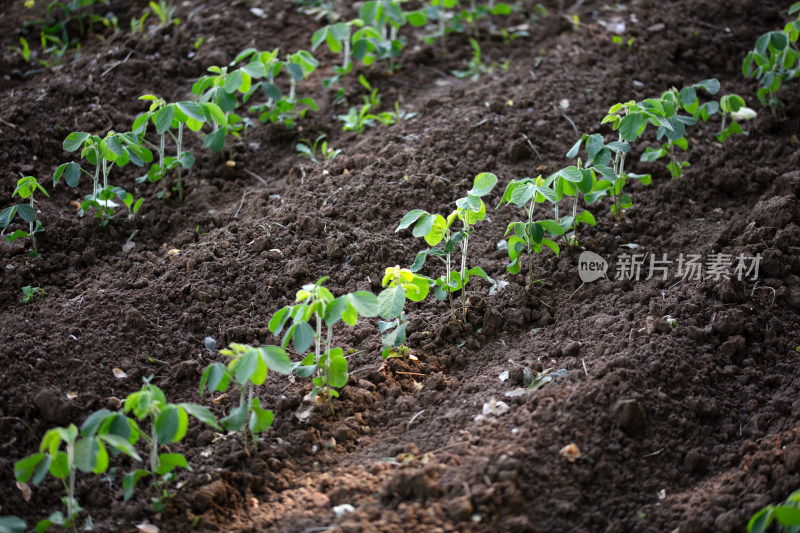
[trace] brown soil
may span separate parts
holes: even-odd
[[[598,228],[581,229],[580,246],[536,257],[534,288],[505,270],[506,252],[496,248],[508,223],[522,215],[505,207],[477,226],[470,260],[507,285],[491,296],[480,280],[470,287],[468,323],[450,323],[446,306],[432,299],[410,306],[409,345],[420,361],[381,360],[376,320],[335,331],[338,345],[359,350],[350,360],[351,378],[331,412],[317,408],[305,422],[294,416],[311,384],[272,375],[258,393],[265,407],[276,410],[275,422],[256,455],[244,454],[240,436],[224,437],[193,423],[180,450],[193,468],[179,474],[176,496],[164,513],[152,512],[147,488],[123,503],[120,477],[131,464],[114,462],[120,473],[108,481],[80,474],[77,496],[99,531],[135,531],[136,524],[150,522],[169,532],[199,531],[682,531],[742,531],[756,509],[783,499],[800,485],[800,361],[800,218],[799,83],[785,88],[778,121],[755,99],[755,82],[741,78],[740,63],[758,35],[785,23],[785,1],[639,1],[615,11],[599,1],[579,2],[580,31],[553,15],[530,25],[530,36],[504,44],[483,22],[478,35],[486,61],[511,65],[470,82],[447,75],[471,57],[467,35],[451,35],[442,44],[411,46],[395,76],[363,70],[388,105],[396,100],[419,116],[402,125],[370,129],[363,135],[342,132],[333,115],[344,112],[317,83],[333,59],[321,52],[322,73],[305,86],[322,106],[295,131],[257,125],[234,148],[235,168],[190,139],[198,163],[188,176],[185,202],[158,199],[158,185],[140,188],[146,202],[136,221],[114,221],[105,227],[75,214],[76,190],[48,183],[54,168],[71,157],[60,146],[67,132],[125,130],[144,107],[136,97],[151,92],[172,100],[191,98],[190,86],[211,64],[226,64],[243,48],[306,50],[317,23],[286,1],[187,1],[177,6],[182,25],[149,32],[148,40],[125,31],[84,40],[80,57],[38,74],[24,76],[27,66],[5,47],[17,43],[27,10],[9,1],[1,21],[0,158],[3,162],[0,208],[7,207],[19,173],[39,176],[52,195],[38,204],[46,231],[39,239],[43,257],[31,260],[24,242],[0,245],[0,450],[0,515],[15,514],[32,524],[60,507],[61,484],[50,477],[27,498],[14,484],[13,463],[36,450],[46,429],[76,422],[140,387],[142,377],[151,375],[172,401],[202,402],[220,415],[234,403],[197,396],[199,373],[209,362],[225,358],[202,347],[204,338],[258,345],[276,343],[266,323],[305,284],[327,275],[334,295],[358,289],[378,292],[385,267],[411,264],[423,241],[393,231],[402,215],[413,208],[446,213],[479,172],[495,172],[501,181],[486,203],[495,207],[508,180],[558,170],[578,131],[611,133],[599,123],[609,106],[716,76],[724,93],[737,92],[759,113],[747,136],[732,138],[724,147],[711,140],[718,123],[691,137],[686,175],[672,181],[662,161],[631,166],[654,174],[652,186],[631,185],[635,205],[618,225],[605,204],[593,207]],[[614,280],[614,263],[625,252],[677,255],[721,253],[762,257],[757,280]],[[322,130],[344,155],[320,166],[296,157],[294,142]],[[577,257],[584,248],[611,260],[610,278],[580,287]],[[524,370],[567,369],[567,377],[521,396],[505,396],[522,385]],[[599,21],[622,17],[634,45],[620,48]],[[147,4],[112,1],[122,29]],[[475,419],[492,399],[508,403],[508,413]],[[44,288],[45,297],[23,305],[20,288],[28,284]],[[572,463],[558,452],[572,442],[585,455]],[[115,171],[118,183],[133,189],[135,170]],[[359,102],[363,91],[352,76],[347,83],[352,103]],[[527,12],[499,22],[510,25],[526,23],[532,7]],[[356,509],[338,516],[332,509],[344,503]],[[254,6],[268,13],[263,20],[250,13]],[[113,368],[123,369],[128,379],[115,379]],[[122,248],[136,230],[133,250]],[[193,42],[206,38],[195,55]]]

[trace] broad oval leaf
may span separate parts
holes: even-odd
[[[259,352],[262,359],[268,368],[273,371],[283,374],[287,374],[291,373],[292,369],[291,361],[287,353],[279,347],[270,345],[259,348]]]
[[[157,438],[159,444],[166,444],[172,442],[178,442],[184,437],[188,426],[188,417],[184,409],[174,404],[169,404],[164,407],[158,415],[155,422]]]
[[[473,188],[468,192],[468,196],[470,195],[478,197],[482,197],[491,192],[498,180],[495,174],[489,173],[482,173],[477,175],[474,181]]]
[[[357,311],[360,316],[371,318],[378,315],[378,303],[377,298],[373,293],[366,291],[356,291],[349,294],[348,299],[350,303]]]
[[[295,349],[298,353],[303,354],[310,348],[314,341],[314,336],[315,336],[313,328],[306,322],[300,322],[296,324],[293,336],[293,342]]]
[[[390,287],[382,291],[377,297],[377,304],[379,315],[385,320],[391,320],[397,318],[401,313],[405,304],[406,295],[403,287],[398,285],[394,287]]]
[[[68,135],[65,139],[63,143],[63,149],[66,151],[73,152],[81,148],[85,141],[90,137],[90,133],[78,132],[73,132]]]

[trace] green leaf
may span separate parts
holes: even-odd
[[[0,519],[0,533],[25,533],[27,527],[25,522],[19,518],[15,516],[2,516]]]
[[[402,286],[390,287],[382,291],[377,298],[377,304],[379,315],[386,320],[391,320],[397,318],[401,313],[405,304],[405,291]]]
[[[404,215],[402,219],[400,219],[400,223],[394,231],[397,232],[403,229],[409,228],[420,217],[427,214],[427,212],[420,209],[413,209]]]
[[[73,152],[81,148],[86,140],[90,138],[91,135],[88,133],[78,132],[74,132],[69,134],[66,138],[63,143],[63,149],[69,152]]]
[[[429,246],[436,246],[445,236],[447,229],[447,222],[443,216],[436,214],[438,215],[434,215],[434,219],[431,231],[423,237]]]
[[[406,332],[407,322],[403,322],[389,333],[382,335],[381,339],[383,346],[397,347],[403,344],[406,339]],[[394,321],[388,324],[394,325]]]
[[[465,279],[468,281],[471,276],[475,276],[483,279],[494,285],[495,281],[487,275],[485,271],[480,267],[473,267],[465,272]]]
[[[118,435],[112,434],[100,434],[97,438],[105,442],[112,447],[112,449],[126,454],[127,455],[136,460],[141,461],[141,458],[132,444],[126,439]]]
[[[52,454],[52,461],[49,470],[50,474],[59,479],[66,479],[69,474],[70,468],[69,469],[68,455],[64,452],[58,451]]]
[[[483,205],[483,203],[479,197],[471,194],[468,194],[466,197],[458,199],[456,202],[456,205],[460,210],[468,212],[478,213]]]
[[[296,326],[293,337],[293,343],[296,351],[301,354],[305,353],[310,348],[314,341],[314,336],[315,336],[313,328],[306,322],[298,322]]]
[[[720,84],[718,80],[713,78],[711,79],[707,79],[699,82],[693,86],[697,87],[701,87],[703,88],[712,95],[716,94],[720,88]]]
[[[747,528],[748,533],[765,533],[773,521],[773,506],[769,506],[762,509],[753,516],[748,523]]]
[[[202,395],[206,386],[210,392],[216,391],[221,392],[227,390],[231,377],[225,365],[218,362],[214,362],[205,369],[201,378],[200,389],[200,394]]]
[[[0,214],[0,228],[3,229],[7,228],[10,224],[16,212],[17,206],[11,206],[4,209]]]
[[[215,429],[221,430],[222,429],[218,424],[215,416],[209,409],[204,406],[194,403],[187,402],[179,404],[187,413],[199,421]]]
[[[639,112],[634,112],[622,118],[619,127],[619,133],[622,139],[629,142],[637,139],[644,125],[644,121],[643,114]]]
[[[129,473],[124,476],[122,481],[124,492],[124,501],[130,500],[133,495],[136,483],[142,478],[148,476],[149,474],[148,470],[139,469]]]
[[[36,453],[14,463],[14,474],[16,480],[25,483],[32,479],[34,484],[38,484],[43,480],[47,473],[50,466],[51,458],[47,455],[43,453]]]
[[[209,133],[206,137],[203,144],[214,152],[220,152],[223,148],[225,143],[226,133],[224,129],[221,128],[216,131]]]
[[[412,232],[414,237],[424,237],[432,230],[435,218],[433,215],[427,213],[423,213],[419,219]]]
[[[255,385],[262,385],[267,376],[267,368],[260,356],[259,351],[255,349],[251,349],[242,355],[236,368],[235,375],[237,381],[244,386],[249,382]]]
[[[196,121],[205,122],[206,118],[203,109],[204,109],[202,105],[196,102],[188,101],[183,101],[175,104],[178,108],[181,111],[190,118]]]
[[[170,128],[175,114],[173,105],[168,105],[157,111],[154,118],[156,131],[159,135],[165,134]]]
[[[329,385],[336,388],[340,388],[345,386],[349,379],[349,373],[347,359],[342,354],[341,356],[342,351],[340,347],[331,351],[330,362],[330,370]]]
[[[98,473],[102,473],[108,467],[108,456],[104,446],[94,437],[89,437],[77,441],[75,445],[75,454],[74,458],[76,468],[87,473],[94,471],[96,467],[103,467]]]
[[[288,63],[286,66],[287,70],[292,77],[296,81],[302,81],[304,78],[304,71],[301,65],[294,63]]]
[[[95,434],[100,427],[107,419],[116,414],[107,409],[102,409],[93,413],[85,420],[80,429],[80,434],[85,437],[92,436]]]
[[[162,476],[174,470],[175,468],[180,467],[186,469],[190,468],[186,459],[182,454],[176,453],[164,453],[158,455],[158,466],[156,469],[156,473]]]
[[[269,369],[276,372],[287,375],[291,373],[292,369],[291,361],[288,355],[284,350],[277,346],[264,346],[258,349],[261,357],[261,358]]]
[[[695,103],[697,99],[695,89],[692,87],[687,87],[682,89],[679,93],[679,99],[681,103],[685,106],[689,106]]]
[[[378,302],[377,298],[373,293],[366,291],[356,291],[349,294],[348,297],[349,302],[357,311],[360,316],[371,318],[378,315]]]
[[[17,210],[20,217],[25,221],[30,223],[36,220],[36,213],[34,208],[27,204],[20,204],[16,206]]]
[[[564,179],[572,183],[577,183],[583,181],[583,174],[580,169],[574,166],[570,166],[560,170],[557,174]]]
[[[592,226],[596,226],[596,221],[594,217],[591,212],[587,211],[583,211],[574,219],[578,222],[588,224]]]
[[[545,230],[549,232],[554,235],[563,235],[565,232],[562,226],[556,222],[552,220],[543,220],[538,222],[543,228]]]
[[[248,406],[246,403],[241,403],[240,405],[230,411],[229,415],[221,419],[220,422],[225,429],[230,432],[234,432],[240,429],[247,422]]]
[[[291,306],[285,306],[275,313],[270,320],[268,324],[268,327],[271,332],[276,335],[279,335],[282,329],[289,317],[291,310]]]
[[[418,11],[413,11],[406,14],[408,19],[409,24],[415,27],[420,27],[424,26],[427,22],[427,18],[426,14],[424,10],[416,10]]]
[[[773,515],[780,524],[784,526],[791,526],[800,525],[800,508],[792,506],[781,505],[775,507],[773,511]]]
[[[156,418],[155,424],[158,442],[160,444],[166,444],[182,440],[186,433],[188,426],[188,417],[184,409],[174,404],[169,404],[164,406]]]
[[[477,175],[474,181],[473,188],[468,192],[468,196],[481,197],[491,192],[498,180],[495,174],[489,173],[482,173]]]
[[[251,432],[255,434],[265,431],[273,424],[274,418],[273,411],[260,408],[260,402],[258,398],[253,398],[250,411],[251,411],[248,427]]]

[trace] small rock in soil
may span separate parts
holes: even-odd
[[[169,374],[172,379],[176,381],[193,380],[197,377],[198,371],[198,363],[193,360],[188,360],[179,363],[171,367],[169,371]]]
[[[712,328],[714,332],[726,338],[744,330],[744,315],[742,311],[738,309],[729,309],[719,312],[712,323]]]
[[[784,450],[784,459],[786,467],[792,474],[800,473],[800,445],[796,444],[789,444]]]
[[[617,422],[626,433],[634,433],[641,429],[646,425],[645,414],[644,410],[639,402],[633,398],[626,400],[621,400],[616,403],[613,410]]]
[[[511,309],[507,309],[503,314],[504,321],[516,326],[522,326],[525,322],[525,317],[524,310],[515,308]]]
[[[320,492],[315,492],[311,494],[311,500],[312,504],[316,507],[323,508],[330,506],[330,501],[328,497],[324,494]]]
[[[797,199],[792,196],[771,196],[758,202],[754,207],[750,215],[749,219],[759,225],[765,227],[782,228],[788,225],[790,221],[800,219],[800,210]]]
[[[502,329],[503,317],[496,309],[490,308],[485,313],[482,330],[485,335],[490,336],[501,333]]]
[[[66,426],[70,421],[72,413],[72,408],[69,404],[65,396],[53,389],[44,389],[37,394],[34,398],[34,403],[44,419],[48,422],[62,426]]]
[[[227,485],[221,480],[216,480],[209,484],[202,487],[189,497],[189,501],[193,512],[198,514],[206,512],[213,502],[219,505],[224,505],[229,497]]]
[[[707,455],[702,450],[694,449],[687,453],[684,463],[687,471],[691,474],[699,475],[705,473],[707,470],[709,462]]]
[[[562,355],[570,357],[576,357],[579,355],[581,348],[581,343],[576,341],[568,341],[562,348]]]
[[[446,512],[454,520],[463,522],[468,520],[471,516],[473,512],[473,506],[468,496],[462,496],[446,503]]]

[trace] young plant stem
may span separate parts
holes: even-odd
[[[159,151],[160,161],[159,166],[162,183],[162,188],[165,195],[167,191],[165,176],[166,172],[164,160],[165,152],[165,134],[160,134],[160,147]]]
[[[465,237],[461,243],[462,255],[461,271],[462,297],[462,309],[463,311],[462,316],[464,321],[466,322],[467,305],[466,304],[467,300],[465,282],[464,278],[466,271],[466,261],[468,249],[468,237]],[[465,221],[465,232],[468,231],[468,225]]]
[[[446,267],[447,275],[446,279],[449,284],[451,280],[451,254],[447,253]],[[456,317],[453,300],[452,290],[449,290],[448,293],[451,315],[455,323],[456,321]]]
[[[176,140],[177,150],[178,163],[177,168],[177,185],[179,196],[179,200],[182,204],[183,200],[182,173],[182,165],[181,161],[182,151],[182,144],[183,124],[184,123],[180,122],[178,128],[178,135]]]
[[[35,235],[34,234],[34,221],[29,222],[29,236],[30,236],[34,252],[38,254],[38,252]],[[34,206],[34,202],[33,193],[31,193],[30,200],[30,206],[33,210]]]
[[[532,259],[533,255],[532,243],[531,239],[531,235],[528,235],[527,242],[528,266],[528,281],[530,286],[533,281]],[[530,228],[532,227],[533,215],[535,205],[536,195],[539,193],[535,193],[531,201],[531,204],[528,211],[528,225],[526,231],[530,233]]]
[[[622,221],[620,205],[620,198],[621,188],[620,183],[623,178],[625,157],[625,152],[618,152],[614,160],[614,170],[617,177],[613,187],[613,193],[615,209],[615,216],[619,224]],[[620,142],[624,142],[621,133],[619,139]]]
[[[151,440],[149,444],[150,446],[150,467],[151,473],[155,478],[159,460],[158,457],[158,438],[156,424],[156,417],[151,415]]]
[[[252,406],[253,392],[253,386],[251,382],[248,382],[248,391],[247,400],[248,410]],[[256,435],[252,432],[253,451],[257,453],[257,440]],[[247,447],[247,432],[250,431],[248,426],[248,430],[243,432],[245,437],[245,450]]]
[[[331,413],[335,415],[332,403],[332,399],[330,393],[330,383],[329,385],[331,374],[331,354],[332,332],[332,328],[328,326],[327,331],[326,347],[326,352],[327,356],[325,364],[325,382],[326,394],[327,400],[331,409]]]
[[[97,189],[100,175],[100,171],[101,167],[99,150],[95,147],[94,149],[96,156],[96,162],[97,160],[95,174],[93,180],[93,199],[97,200]]]
[[[348,66],[350,63],[350,38],[348,34],[348,38],[344,40],[344,58],[342,67],[343,73],[347,71]]]
[[[69,476],[67,492],[67,503],[66,501],[68,518],[71,523],[75,512],[74,506],[75,502],[74,494],[75,496],[75,481],[76,469],[74,464],[75,462],[75,442],[73,441],[67,443],[67,450],[68,462]],[[75,530],[75,526],[72,522],[73,530]]]

